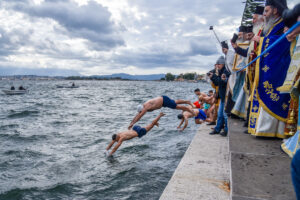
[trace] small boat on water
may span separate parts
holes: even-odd
[[[79,88],[79,86],[68,86],[60,85],[56,85],[57,88]]]
[[[24,94],[28,92],[28,90],[1,90],[7,95],[19,95]]]
[[[67,88],[79,88],[79,86],[66,86],[68,87],[64,87]]]

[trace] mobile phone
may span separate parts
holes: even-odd
[[[231,40],[232,43],[236,43],[237,39],[238,39],[238,35],[235,33],[234,32],[233,38]]]

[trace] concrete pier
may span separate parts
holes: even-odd
[[[212,136],[208,134],[211,130],[211,126],[201,125],[185,154],[164,191],[159,200],[176,200],[180,199],[185,200],[229,200],[229,178],[230,180],[229,171],[229,160],[228,137],[223,137],[219,135]]]
[[[291,178],[290,167],[291,160],[280,148],[282,141],[281,139],[271,138],[260,138],[252,136],[251,135],[242,133],[246,128],[241,127],[241,120],[230,120],[228,125],[230,127],[229,142],[230,155],[231,175],[231,200],[296,200],[296,198]]]
[[[211,130],[211,126],[202,125],[199,129],[160,198],[160,200],[229,200],[295,200],[296,198],[290,175],[290,165],[291,159],[284,153],[280,149],[282,140],[274,138],[258,138],[242,132],[247,129],[242,127],[243,122],[239,120],[228,119],[229,133],[229,137],[223,137],[219,135],[208,135]]]

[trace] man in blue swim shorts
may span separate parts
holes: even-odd
[[[181,121],[178,127],[177,128],[181,130],[179,131],[183,131],[188,125],[188,119],[194,117],[195,119],[195,123],[197,124],[201,124],[205,121],[206,122],[211,122],[212,120],[206,116],[205,112],[201,109],[193,109],[195,115],[194,115],[190,113],[185,111],[177,116]],[[182,129],[181,127],[183,123],[185,123],[183,127]]]
[[[135,125],[132,129],[112,135],[112,140],[111,142],[106,149],[106,153],[109,157],[110,156],[121,146],[122,142],[128,140],[138,137],[140,138],[147,134],[155,125],[158,126],[159,126],[158,121],[159,121],[161,117],[165,115],[164,113],[161,113],[152,121],[153,122],[145,127],[142,127]],[[117,143],[114,147],[110,153],[108,153],[108,150],[112,147],[115,142],[117,142]]]
[[[128,128],[129,131],[137,121],[138,122],[146,112],[151,112],[155,110],[159,109],[163,107],[167,107],[172,109],[176,109],[189,112],[192,114],[195,114],[192,109],[193,108],[182,105],[177,105],[180,104],[187,104],[193,107],[195,107],[190,101],[186,100],[173,100],[166,96],[160,96],[149,100],[142,105],[139,105],[138,108],[138,113],[131,122]]]

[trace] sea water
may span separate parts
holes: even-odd
[[[100,200],[145,199],[158,199],[163,191],[196,132],[200,128],[191,119],[188,127],[184,132],[180,132],[176,129],[180,121],[176,118],[180,111],[165,108],[155,111],[146,114],[137,124],[143,126],[149,124],[162,110],[167,115],[161,118],[159,127],[155,127],[141,139],[137,138],[124,142],[112,158],[106,158],[104,154],[105,149],[111,140],[111,135],[127,129],[128,125],[135,115],[137,105],[157,96],[166,95],[173,99],[184,99],[195,101],[194,89],[199,88],[206,93],[210,88],[209,84],[201,83],[138,81],[75,81],[79,88],[57,88],[56,85],[71,85],[71,81],[20,81],[14,83],[15,87],[22,85],[30,90],[26,95],[10,96],[0,93],[0,199],[94,199]],[[12,82],[0,81],[1,88],[9,89]]]

